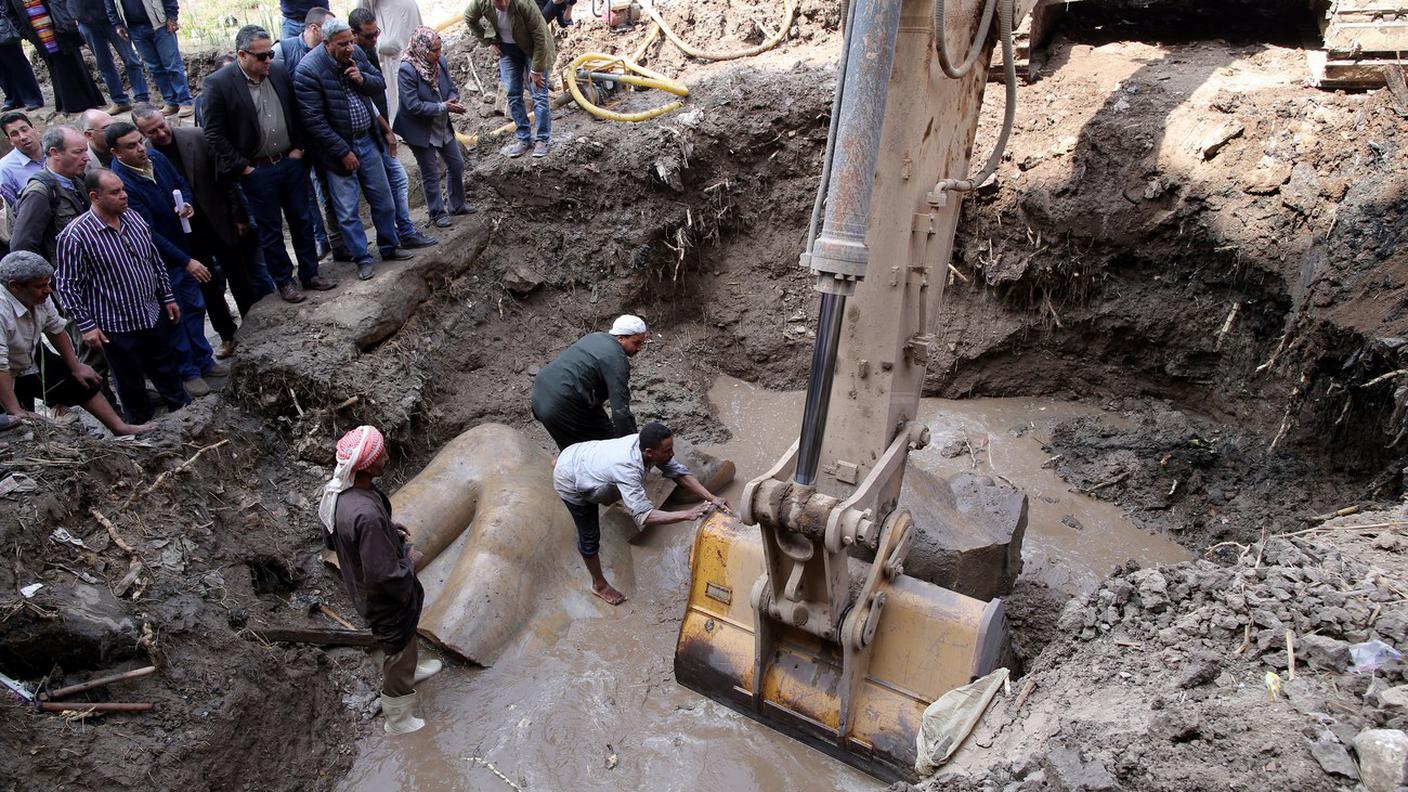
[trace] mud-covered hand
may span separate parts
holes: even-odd
[[[462,114],[467,112],[467,108],[460,102],[456,100],[450,100],[445,103],[447,112],[454,114]]]

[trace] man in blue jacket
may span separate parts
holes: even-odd
[[[367,62],[357,47],[351,30],[343,20],[330,19],[323,24],[324,43],[302,59],[295,73],[295,92],[305,128],[313,143],[317,159],[327,171],[329,186],[347,250],[356,260],[360,279],[372,278],[373,264],[360,214],[360,194],[365,193],[377,234],[377,242],[383,260],[406,260],[413,256],[400,248],[394,203],[383,159],[383,151],[395,138],[381,129],[371,96],[386,86],[382,78],[362,71]]]
[[[212,276],[206,265],[191,257],[189,236],[181,222],[194,214],[191,202],[193,191],[169,160],[158,152],[148,150],[138,129],[128,122],[113,122],[104,133],[113,156],[112,170],[122,181],[128,196],[129,208],[138,212],[148,224],[154,245],[166,266],[172,290],[181,309],[179,322],[172,335],[182,380],[188,393],[195,398],[211,392],[203,376],[224,376],[229,373],[228,365],[214,361],[213,351],[205,336],[205,305],[199,284],[210,280]],[[181,197],[178,208],[175,194],[178,190]]]

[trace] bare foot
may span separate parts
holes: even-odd
[[[605,584],[600,588],[594,585],[592,589],[594,594],[609,604],[615,606],[619,605],[627,600],[626,596],[617,590],[609,584]]]
[[[154,421],[138,425],[124,424],[115,434],[119,436],[127,436],[140,434],[154,430],[158,426]]]

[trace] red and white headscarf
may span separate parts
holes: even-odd
[[[330,534],[335,528],[336,501],[339,495],[353,485],[356,473],[370,466],[385,450],[385,442],[382,433],[373,426],[363,425],[346,433],[337,443],[336,466],[332,477],[324,487],[319,509],[319,517]]]

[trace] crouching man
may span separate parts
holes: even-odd
[[[15,251],[0,259],[0,283],[4,286],[0,302],[0,406],[6,415],[0,415],[0,428],[15,420],[40,418],[33,411],[37,399],[52,408],[82,406],[115,435],[133,435],[154,429],[154,423],[130,424],[123,420],[102,393],[102,377],[94,369],[78,360],[72,341],[65,331],[68,323],[59,313],[52,299],[54,270],[40,255],[25,251]],[[41,333],[58,351],[57,355],[41,344]]]
[[[727,501],[709,492],[685,466],[674,458],[672,431],[662,424],[654,421],[645,425],[640,432],[613,439],[582,442],[567,447],[558,457],[554,471],[554,488],[572,515],[578,534],[578,549],[592,578],[592,592],[613,606],[627,600],[623,594],[610,585],[603,573],[598,555],[600,536],[598,504],[610,504],[621,499],[638,528],[698,519],[714,508],[728,509]],[[654,466],[678,484],[704,501],[686,510],[666,511],[654,508],[647,496],[644,485],[648,469]]]
[[[384,471],[389,459],[382,433],[372,426],[362,426],[345,434],[337,443],[335,472],[325,487],[318,514],[326,529],[325,545],[336,552],[343,580],[356,608],[367,623],[380,649],[384,652],[381,705],[385,717],[384,730],[392,735],[413,732],[426,725],[416,714],[416,684],[440,670],[442,664],[434,659],[418,664],[416,630],[423,603],[423,591],[414,571],[420,555],[408,541],[405,531],[392,520],[390,499],[373,483]]]

